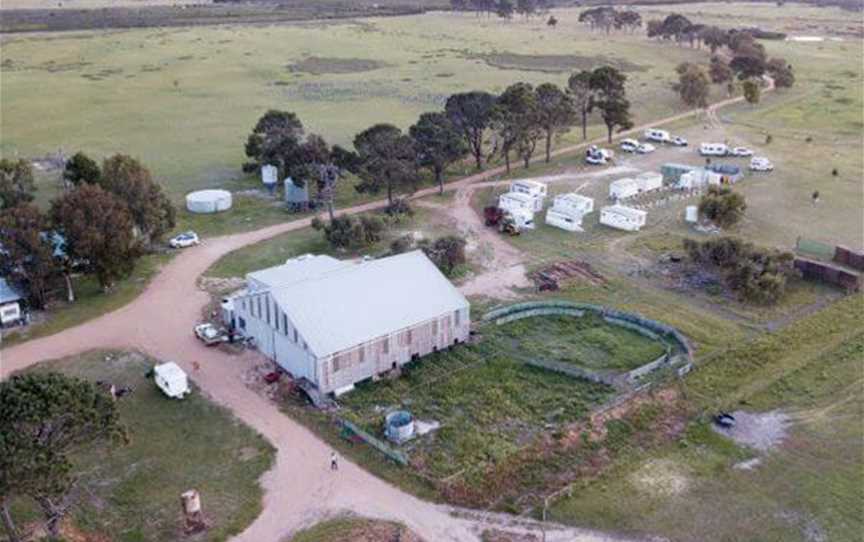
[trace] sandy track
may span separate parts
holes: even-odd
[[[271,442],[278,449],[275,467],[262,478],[265,493],[263,513],[235,540],[255,542],[276,542],[295,530],[311,524],[324,515],[337,510],[348,510],[367,516],[401,521],[430,542],[476,540],[484,522],[478,519],[460,519],[453,516],[448,508],[424,502],[399,490],[346,461],[337,475],[328,471],[329,448],[313,434],[278,410],[274,405],[247,388],[242,381],[240,373],[259,359],[253,352],[240,357],[226,355],[215,349],[207,349],[195,340],[191,331],[209,297],[195,286],[197,279],[223,255],[247,245],[308,226],[311,219],[305,218],[250,232],[206,240],[200,246],[186,250],[164,266],[141,295],[125,307],[54,335],[31,341],[0,351],[0,378],[43,360],[67,356],[96,348],[135,348],[159,358],[178,362],[213,400],[227,407]],[[617,540],[606,535],[587,531],[560,528],[559,539],[593,541]],[[501,175],[505,171],[499,167],[450,183],[446,190],[454,190]],[[338,214],[354,214],[384,207],[387,201],[381,200],[341,210]],[[697,113],[692,111],[633,129],[621,135],[636,133],[648,127],[682,119]],[[582,150],[589,142],[556,150],[555,156]],[[418,191],[413,198],[434,194],[435,188]],[[201,370],[192,371],[192,362],[200,362]],[[713,108],[741,100],[737,98],[722,102]]]

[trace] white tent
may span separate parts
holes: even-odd
[[[188,379],[186,374],[174,361],[154,366],[154,379],[156,384],[168,397],[181,399],[191,391],[188,384]]]

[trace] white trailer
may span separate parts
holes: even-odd
[[[668,131],[659,129],[655,129],[647,129],[644,133],[644,137],[649,140],[662,143],[666,143],[671,141],[672,139],[671,135]]]
[[[729,154],[729,150],[728,146],[722,143],[701,143],[699,151],[700,155],[705,156],[725,156]]]
[[[702,189],[708,186],[715,186],[721,184],[722,176],[718,173],[709,170],[701,169],[695,169],[681,175],[675,188],[691,190]]]
[[[635,179],[629,178],[623,178],[612,182],[610,185],[610,189],[609,194],[611,199],[619,200],[631,197],[637,195],[639,192],[639,184]]]
[[[552,209],[560,212],[573,214],[576,213],[584,215],[593,211],[594,205],[594,201],[592,198],[574,193],[567,193],[556,196],[553,201]]]
[[[639,186],[639,191],[644,192],[660,189],[663,185],[663,178],[662,174],[655,172],[646,172],[638,175],[635,179]]]
[[[188,379],[186,373],[173,361],[154,366],[154,380],[156,384],[168,397],[173,398],[181,399],[191,392],[188,383]]]
[[[542,211],[545,202],[545,198],[548,192],[547,184],[536,181],[528,180],[516,180],[511,183],[510,188],[510,193],[524,194],[534,198],[533,210],[536,212]]]
[[[581,226],[584,213],[573,213],[560,211],[553,207],[547,210],[545,220],[546,224],[562,229],[573,232],[578,231],[583,231]]]
[[[645,211],[618,205],[614,205],[601,208],[600,223],[610,227],[626,231],[638,231],[646,224],[647,214]]]

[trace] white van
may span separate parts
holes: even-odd
[[[671,142],[672,138],[670,133],[666,130],[654,129],[647,129],[644,133],[644,137],[649,140],[661,143]]]
[[[722,143],[701,143],[699,151],[700,155],[705,156],[726,156],[729,152],[728,146]]]

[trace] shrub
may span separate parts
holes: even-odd
[[[385,225],[381,218],[371,215],[360,215],[358,216],[345,216],[335,217],[331,222],[326,222],[316,217],[312,222],[312,227],[317,230],[323,231],[325,238],[332,247],[339,249],[357,249],[367,247],[381,240]]]
[[[446,236],[431,242],[425,240],[418,244],[424,252],[446,276],[452,276],[458,266],[465,264],[466,260],[465,251],[466,242],[463,238],[456,236]]]
[[[727,187],[719,187],[711,186],[707,194],[701,199],[699,206],[699,212],[721,227],[726,228],[735,224],[742,218],[747,207],[745,199],[742,195]]]

